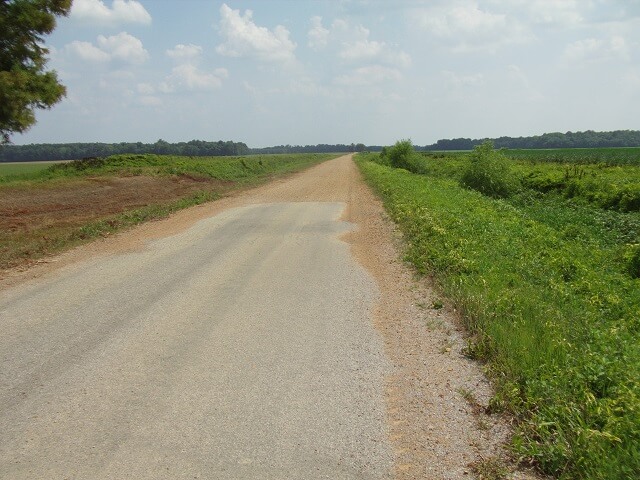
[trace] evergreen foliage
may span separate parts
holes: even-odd
[[[51,33],[56,25],[56,16],[67,16],[71,7],[71,0],[0,0],[0,143],[8,143],[11,133],[20,133],[25,131],[36,122],[34,110],[50,108],[65,96],[66,90],[59,82],[55,71],[45,71],[48,49],[43,46],[44,35]]]

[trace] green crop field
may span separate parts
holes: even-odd
[[[14,178],[17,176],[27,175],[44,170],[51,166],[55,162],[32,162],[10,163],[4,163],[0,162],[0,181],[6,181],[7,177]]]
[[[471,334],[466,354],[486,362],[497,391],[491,408],[509,411],[517,420],[517,432],[510,446],[519,458],[560,479],[638,479],[640,464],[640,162],[631,161],[632,154],[623,161],[604,160],[599,150],[561,151],[560,162],[552,161],[548,151],[527,151],[527,155],[495,152],[482,146],[468,154],[418,154],[401,142],[379,154],[362,154],[357,161],[368,182],[378,191],[391,215],[404,231],[407,244],[406,256],[420,272],[434,276],[440,287],[462,312]]]
[[[581,149],[538,149],[508,150],[504,151],[506,156],[513,159],[524,160],[528,160],[534,162],[571,163],[586,164],[596,164],[601,163],[609,165],[640,165],[640,148],[636,147],[630,148],[603,148]]]

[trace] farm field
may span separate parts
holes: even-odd
[[[639,149],[622,149],[490,152],[479,148],[470,153],[417,153],[398,144],[381,154],[360,154],[358,163],[367,181],[378,191],[392,217],[402,227],[407,243],[406,258],[423,274],[432,276],[459,309],[470,332],[467,355],[485,361],[498,390],[490,408],[510,412],[517,420],[517,432],[511,443],[514,454],[521,460],[559,478],[628,479],[640,474],[640,264],[640,160],[633,160]]]
[[[536,163],[542,162],[561,163],[594,164],[619,165],[629,165],[636,166],[640,165],[640,148],[636,147],[621,147],[617,148],[596,148],[548,149],[512,149],[503,151],[509,158],[521,160],[529,160]]]
[[[337,155],[333,154],[302,154],[298,155],[267,155],[247,157],[204,157],[198,158],[146,155],[121,155],[100,159],[51,164],[43,168],[43,164],[0,165],[0,270],[27,264],[57,251],[147,220],[163,217],[176,210],[217,198],[235,189],[254,184],[307,167]]]
[[[0,162],[0,183],[13,179],[17,176],[23,175],[27,175],[44,170],[58,162]]]

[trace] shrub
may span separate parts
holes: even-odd
[[[389,149],[388,154],[391,166],[395,168],[403,168],[407,170],[411,170],[411,158],[415,155],[415,151],[411,141],[412,140],[400,140],[396,142],[394,146]]]
[[[516,178],[510,170],[509,160],[505,157],[503,153],[494,151],[493,142],[487,141],[480,145],[476,146],[470,156],[470,163],[468,167],[464,172],[460,182],[462,186],[478,191],[488,196],[496,198],[505,198],[511,196],[518,188],[518,183]]]
[[[389,166],[391,166],[389,156],[389,148],[391,147],[383,146],[381,152],[376,158],[377,159],[373,160],[382,165]]]
[[[415,151],[411,140],[399,140],[394,146],[388,148],[384,146],[383,151],[380,157],[382,159],[379,163],[397,168],[401,168],[417,174],[426,174],[428,170],[427,158]]]

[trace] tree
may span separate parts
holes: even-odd
[[[56,71],[45,71],[49,51],[44,45],[44,35],[51,33],[56,25],[56,16],[67,16],[71,7],[71,0],[0,0],[0,144],[8,143],[10,133],[24,132],[35,123],[34,109],[49,109],[66,95],[66,88],[58,82]]]

